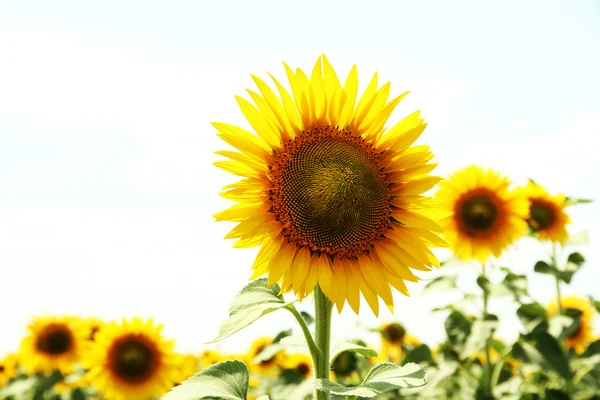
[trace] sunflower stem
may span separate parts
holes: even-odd
[[[493,397],[492,392],[492,374],[490,362],[489,337],[485,341],[485,357],[486,361],[485,372],[485,380],[484,389],[486,394]],[[483,305],[482,320],[485,321],[488,316],[488,303],[489,295],[488,290],[484,290],[483,295]],[[482,267],[481,276],[486,278],[486,272],[485,263],[482,263]]]
[[[317,284],[314,290],[315,314],[315,321],[316,329],[315,333],[316,345],[319,350],[314,370],[315,372],[315,379],[329,379],[329,372],[330,368],[329,363],[330,341],[331,322],[332,310],[333,305],[325,295]],[[329,394],[315,389],[314,396],[315,400],[330,400]]]
[[[307,342],[311,355],[313,362],[313,366],[318,362],[321,351],[315,342],[310,332],[306,323],[299,312],[298,312],[293,304],[291,304],[285,308],[292,313],[296,319],[300,326]]]
[[[558,313],[562,316],[564,313],[562,308],[561,299],[560,284],[560,280],[557,272],[553,275],[555,276],[555,281],[556,285]],[[557,253],[556,243],[552,243],[552,256],[551,258],[553,266],[555,271],[558,270]]]

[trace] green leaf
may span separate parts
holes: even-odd
[[[472,321],[463,314],[457,311],[452,311],[448,317],[445,322],[445,329],[449,340],[453,347],[459,350],[462,350],[463,346],[471,332]]]
[[[303,320],[305,321],[306,325],[310,325],[314,323],[315,321],[314,317],[310,314],[308,312],[302,311],[300,313],[302,317]]]
[[[246,327],[254,322],[261,317],[286,306],[293,303],[294,301],[286,303],[281,295],[279,295],[280,289],[279,285],[275,284],[271,287],[267,287],[267,278],[262,278],[249,283],[233,300],[229,312],[229,318],[221,324],[217,337],[209,343],[217,342],[226,338]]]
[[[591,303],[598,312],[600,313],[600,301],[595,300],[595,299],[590,296],[589,295],[589,299]]]
[[[378,352],[374,350],[355,343],[340,340],[336,339],[332,339],[330,346],[330,363],[333,363],[339,354],[348,351],[363,355],[364,356],[369,358],[378,356]],[[287,346],[292,346],[308,348],[304,336],[292,336],[282,339],[281,344]]]
[[[231,400],[245,400],[247,395],[249,379],[248,369],[244,363],[237,360],[218,363],[212,366],[195,375],[173,389],[162,398],[164,400],[195,400],[208,399]]]
[[[409,351],[406,355],[402,361],[403,364],[412,363],[418,363],[416,364],[426,363],[430,365],[437,365],[432,355],[430,348],[426,344],[422,344]]]
[[[553,336],[546,332],[540,332],[534,335],[534,346],[543,357],[550,367],[551,367],[565,379],[571,379],[572,373],[569,368],[568,358],[563,348]]]
[[[315,386],[320,391],[338,395],[353,396],[357,396],[370,398],[382,393],[403,388],[413,388],[420,387],[426,384],[425,376],[425,372],[419,365],[411,363],[401,366],[390,363],[383,363],[374,367],[359,386],[351,387],[346,387],[337,383],[322,379],[315,380]]]
[[[463,349],[460,354],[460,358],[464,359],[475,353],[476,350],[484,348],[487,340],[492,336],[492,332],[496,329],[498,325],[498,321],[475,321],[472,325],[470,334],[468,337]]]
[[[433,293],[438,292],[445,291],[457,288],[456,283],[457,275],[444,275],[435,278],[431,280],[426,284],[421,293]]]
[[[8,385],[4,387],[0,388],[0,399],[16,398],[17,399],[24,398],[24,394],[27,392],[32,391],[38,382],[38,379],[35,377],[28,377],[30,378],[15,381]]]
[[[576,252],[569,254],[567,261],[570,263],[576,264],[578,267],[582,266],[585,261],[585,259],[580,253]]]
[[[521,321],[526,330],[529,332],[546,331],[548,328],[548,320],[547,313],[544,307],[536,302],[521,305],[517,310],[517,315]]]
[[[260,363],[264,361],[270,360],[277,354],[285,350],[286,346],[281,343],[275,343],[265,347],[253,360],[254,363]]]
[[[549,264],[544,261],[538,261],[534,266],[534,271],[539,273],[546,274],[555,274],[556,270],[554,266]]]
[[[575,198],[573,197],[566,197],[565,202],[565,206],[569,206],[573,205],[580,204],[592,203],[594,201],[590,199]]]
[[[590,357],[596,355],[600,355],[600,339],[598,339],[590,344],[587,348],[581,355],[581,357]]]
[[[502,283],[513,293],[514,297],[518,300],[520,296],[527,295],[527,279],[525,275],[514,274],[514,273],[505,270],[507,273]]]
[[[545,388],[545,394],[544,399],[549,400],[570,400],[569,396],[563,392],[559,390]]]

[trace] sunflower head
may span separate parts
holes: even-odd
[[[474,259],[483,262],[491,255],[498,257],[513,241],[522,236],[526,228],[525,218],[528,211],[528,205],[527,201],[514,192],[509,190],[509,180],[498,173],[489,169],[484,169],[478,166],[470,166],[456,172],[440,185],[440,190],[436,193],[436,197],[452,215],[444,219],[442,223],[445,238],[456,255],[465,260]]]
[[[88,376],[89,382],[106,397],[117,400],[143,400],[164,394],[180,379],[180,367],[179,358],[173,351],[173,342],[164,339],[161,332],[163,326],[154,324],[152,320],[143,321],[139,318],[134,318],[130,321],[123,320],[121,324],[114,323],[108,324],[96,335],[96,339],[86,354],[84,365],[88,370]]]
[[[380,334],[384,342],[394,345],[402,344],[404,340],[406,335],[406,331],[405,327],[401,324],[397,322],[390,323],[386,323],[381,325],[380,330]]]
[[[17,367],[17,363],[18,357],[14,354],[9,354],[3,357],[5,358],[0,359],[0,388],[7,384],[12,378],[16,377],[18,372]]]
[[[551,196],[543,187],[531,180],[526,186],[518,189],[518,193],[529,201],[529,212],[527,218],[527,222],[532,233],[541,240],[548,240],[563,243],[568,237],[566,227],[570,222],[570,217],[565,213],[566,201],[566,197],[562,194]]]
[[[593,326],[592,322],[595,310],[593,306],[587,298],[582,297],[575,295],[570,296],[565,296],[560,298],[561,307],[568,315],[569,309],[576,310],[581,312],[580,319],[580,323],[578,329],[566,338],[566,346],[570,349],[574,349],[577,353],[581,353],[586,349],[587,345],[594,340]],[[550,316],[558,315],[558,308],[556,300],[548,304],[547,309]]]
[[[228,124],[214,123],[220,137],[239,151],[218,151],[229,160],[214,163],[218,167],[242,177],[241,181],[226,187],[223,196],[237,204],[215,215],[216,219],[233,221],[239,224],[225,237],[236,239],[235,247],[261,246],[253,267],[252,279],[268,273],[269,283],[281,282],[282,291],[293,290],[301,300],[318,285],[340,311],[346,301],[358,314],[361,292],[376,315],[379,310],[379,297],[391,310],[393,302],[390,286],[408,295],[404,280],[417,281],[410,269],[426,271],[440,263],[428,248],[446,245],[437,235],[442,229],[433,221],[439,216],[436,204],[423,194],[441,179],[428,175],[436,165],[429,162],[433,157],[427,146],[411,146],[427,126],[416,112],[386,130],[385,126],[389,116],[405,94],[389,100],[390,89],[389,82],[379,87],[376,73],[362,96],[358,96],[358,74],[354,66],[343,86],[326,58],[321,56],[309,77],[301,69],[294,71],[285,65],[290,91],[273,78],[275,91],[261,79],[254,77],[259,93],[248,90],[254,104],[238,97],[238,103],[253,132]]]
[[[86,342],[86,329],[79,319],[70,317],[60,317],[50,316],[35,318],[28,327],[29,335],[24,338],[21,343],[19,358],[24,369],[30,373],[42,373],[48,375],[58,370],[64,375],[69,374],[73,371],[74,367],[79,361]]]
[[[310,378],[312,374],[312,359],[309,355],[305,354],[297,353],[299,354],[293,354],[288,356],[283,363],[283,368],[294,371],[302,380]]]

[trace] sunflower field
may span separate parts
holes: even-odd
[[[235,176],[219,195],[230,201],[229,207],[214,214],[214,219],[232,224],[226,238],[236,248],[257,248],[251,265],[237,267],[234,273],[248,273],[249,281],[233,299],[215,338],[192,353],[177,352],[175,338],[166,337],[160,322],[135,316],[109,322],[88,316],[41,315],[32,319],[18,349],[0,359],[0,400],[141,400],[258,399],[262,400],[397,399],[600,399],[600,336],[594,321],[600,309],[599,293],[562,294],[582,268],[590,268],[583,255],[587,234],[570,231],[572,207],[586,207],[590,200],[549,192],[533,177],[527,182],[514,182],[504,172],[468,163],[447,176],[435,175],[434,149],[416,140],[427,141],[427,124],[419,111],[394,120],[392,113],[408,93],[394,93],[388,82],[381,83],[376,72],[361,91],[357,66],[341,78],[323,54],[309,71],[284,65],[285,80],[252,77],[256,87],[235,98],[249,129],[221,121],[212,124],[225,150],[213,149],[220,158],[213,165]],[[409,310],[394,308],[394,294],[410,295],[406,282],[423,281],[420,296],[447,292],[449,301],[429,312],[444,315],[445,341],[426,344],[402,322]],[[244,354],[231,354],[219,348],[231,336],[271,313],[286,314],[295,320],[294,328],[254,338]],[[343,340],[332,335],[332,326],[341,310],[378,316],[385,306],[394,317],[374,326],[362,325]],[[539,260],[533,265],[504,266],[498,259],[521,241],[537,242]],[[518,336],[509,340],[496,333],[503,322],[490,302],[497,297],[508,299],[520,323]],[[555,299],[546,305],[530,295],[526,271],[533,270],[540,281],[555,288]],[[477,264],[476,291],[464,288],[460,279],[462,264]]]

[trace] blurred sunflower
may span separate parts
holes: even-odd
[[[452,212],[452,216],[446,218],[441,222],[444,229],[444,237],[456,255],[464,260],[475,259],[483,263],[491,255],[497,257],[515,240],[524,234],[527,225],[525,221],[528,211],[528,204],[526,200],[514,192],[509,191],[509,179],[490,169],[486,169],[473,165],[455,172],[445,181],[440,184],[440,188],[435,197],[443,203],[447,211]]]
[[[247,354],[243,357],[251,372],[254,372],[263,376],[276,376],[279,372],[285,356],[282,352],[278,352],[270,357],[258,360],[256,359],[265,348],[273,343],[273,339],[268,337],[259,337],[253,341]]]
[[[245,179],[226,187],[221,196],[238,203],[215,215],[215,219],[233,221],[239,223],[226,237],[238,240],[234,247],[261,247],[254,263],[252,279],[267,273],[270,285],[280,280],[283,292],[291,289],[301,299],[313,290],[317,283],[341,312],[345,301],[358,313],[361,291],[376,316],[379,311],[379,296],[391,310],[393,301],[390,285],[408,296],[404,280],[417,281],[410,269],[425,271],[440,264],[428,247],[445,246],[445,242],[436,235],[443,230],[432,220],[439,217],[435,203],[423,194],[436,185],[440,178],[428,175],[436,165],[428,162],[434,157],[427,146],[411,146],[427,126],[416,111],[386,131],[385,125],[389,116],[406,93],[389,101],[390,83],[379,87],[376,73],[357,103],[358,79],[356,67],[352,68],[343,86],[326,57],[322,56],[318,60],[309,78],[300,68],[294,72],[285,64],[291,94],[274,78],[277,94],[262,80],[253,76],[260,94],[248,91],[255,104],[236,96],[242,112],[256,133],[222,123],[213,123],[220,137],[239,151],[217,151],[230,160],[215,162],[216,166]]]
[[[83,351],[87,337],[86,329],[79,319],[70,317],[62,317],[49,316],[35,318],[28,327],[29,335],[22,340],[19,353],[20,364],[28,373],[33,374],[38,372],[49,375],[58,370],[64,375],[70,374],[79,361]]]
[[[406,333],[406,329],[403,325],[397,322],[393,322],[391,323],[386,323],[382,324],[379,331],[382,339],[382,347],[380,353],[380,358],[385,361],[390,360],[394,362],[399,362],[402,357],[408,340],[410,340],[412,345],[417,339]]]
[[[134,317],[131,321],[123,320],[121,324],[112,323],[105,326],[96,336],[95,342],[91,346],[84,360],[84,367],[88,369],[87,380],[100,392],[106,397],[115,400],[146,400],[162,395],[172,388],[180,376],[178,357],[173,351],[174,343],[164,339],[161,332],[163,325],[155,325],[151,319],[146,321]]]
[[[299,353],[297,354],[293,354],[286,358],[286,359],[283,363],[284,368],[295,371],[301,379],[308,379],[312,374],[312,358],[308,355]]]
[[[529,211],[527,219],[527,223],[534,234],[541,240],[548,240],[556,242],[563,242],[569,237],[565,226],[570,223],[570,219],[564,210],[566,206],[566,197],[561,194],[552,196],[541,186],[531,181],[524,187],[519,189],[518,193],[529,201]]]
[[[217,351],[208,349],[206,349],[200,354],[198,358],[201,369],[207,368],[222,361],[226,361],[226,357]]]
[[[175,382],[180,383],[195,375],[198,371],[199,359],[195,355],[191,354],[178,355],[178,371],[179,375]]]
[[[593,341],[594,337],[592,321],[595,309],[587,298],[571,295],[573,296],[564,296],[560,298],[561,308],[566,312],[570,309],[581,311],[580,322],[579,328],[576,331],[566,338],[566,348],[573,349],[578,353],[582,353],[586,349],[587,345]],[[547,308],[549,316],[553,316],[558,314],[558,306],[556,300],[549,304]]]
[[[11,379],[17,376],[17,361],[18,359],[16,355],[12,354],[8,354],[2,359],[0,359],[0,388],[7,384]]]

